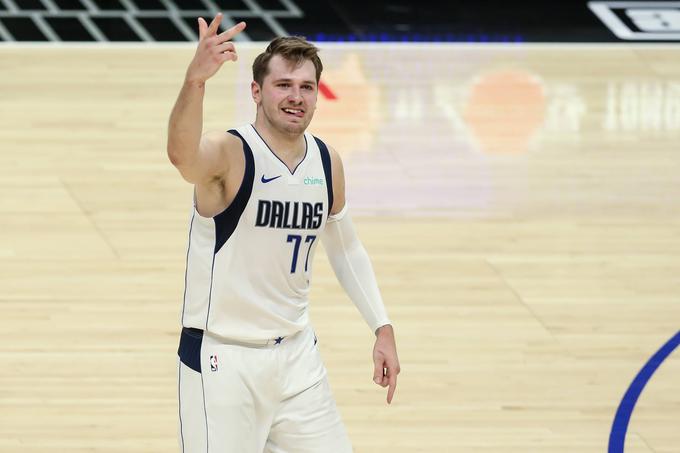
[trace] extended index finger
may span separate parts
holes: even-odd
[[[397,382],[397,378],[396,373],[388,371],[389,373],[388,380],[389,378],[389,386],[388,390],[387,399],[388,404],[391,404],[392,399],[395,391],[396,389]]]
[[[242,21],[230,28],[226,30],[218,35],[218,41],[221,43],[230,40],[235,36],[241,32],[246,28],[246,23]]]

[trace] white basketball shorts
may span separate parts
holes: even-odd
[[[326,370],[322,362],[313,330],[309,326],[300,332],[282,339],[273,339],[266,344],[226,343],[207,333],[193,329],[183,329],[180,341],[178,371],[179,403],[179,439],[182,453],[349,453],[352,448],[329,387]]]

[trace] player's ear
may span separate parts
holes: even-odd
[[[259,105],[261,98],[261,90],[259,85],[256,81],[252,81],[251,84],[251,94],[253,99],[255,103]]]

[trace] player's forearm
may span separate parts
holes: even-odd
[[[371,329],[375,333],[379,327],[390,324],[368,254],[356,235],[354,228],[345,208],[340,214],[340,218],[329,220],[322,236],[322,240],[330,262],[338,280],[360,312],[362,316]]]
[[[339,281],[352,301],[356,306],[364,319],[374,333],[377,333],[378,328],[390,323],[377,283],[375,275],[368,254],[360,242],[354,247],[332,260],[334,271]]]
[[[186,78],[170,116],[168,130],[167,154],[174,165],[180,165],[191,161],[197,156],[202,132],[203,120],[203,100],[205,92],[205,81],[194,81]]]

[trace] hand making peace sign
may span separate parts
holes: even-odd
[[[222,13],[218,13],[209,26],[203,18],[198,18],[199,32],[199,43],[194,57],[187,70],[186,79],[197,82],[204,83],[217,72],[224,62],[231,60],[236,62],[237,56],[235,46],[230,40],[236,35],[245,29],[246,25],[245,22],[241,22],[218,35],[217,32],[223,16]]]

